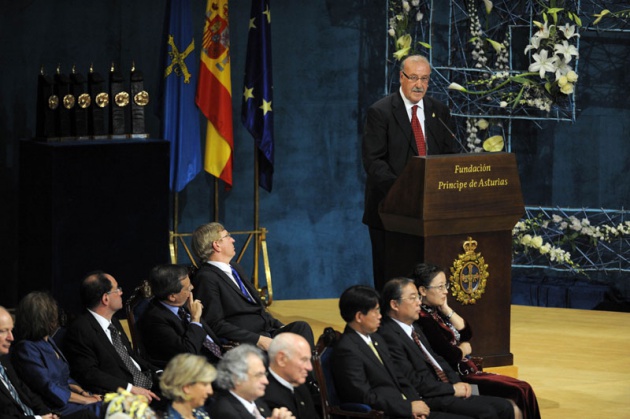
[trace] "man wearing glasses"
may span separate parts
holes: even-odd
[[[403,373],[433,412],[443,412],[480,419],[514,419],[514,410],[508,400],[496,397],[472,395],[471,385],[461,381],[459,376],[444,359],[435,353],[419,327],[414,324],[419,318],[421,298],[413,280],[406,278],[395,278],[385,284],[382,294],[382,304],[383,320],[377,333],[386,341],[392,357],[399,371]],[[448,288],[448,281],[433,288],[444,290]]]
[[[204,307],[203,317],[215,333],[221,338],[231,341],[255,345],[266,351],[275,335],[282,332],[290,332],[302,335],[313,348],[313,334],[309,325],[303,320],[284,325],[267,311],[257,291],[241,267],[231,261],[236,254],[234,245],[235,241],[221,224],[212,222],[198,227],[192,234],[192,246],[201,264],[193,279],[196,295]]]
[[[381,290],[387,278],[385,273],[386,233],[378,212],[379,205],[410,159],[415,156],[457,153],[461,149],[452,133],[455,129],[452,125],[450,111],[445,105],[434,99],[425,95],[430,81],[431,67],[427,59],[423,56],[415,55],[402,60],[399,78],[400,89],[373,104],[368,110],[362,145],[362,157],[364,168],[367,174],[363,221],[369,228],[372,250],[374,280],[376,289]]]
[[[131,346],[119,320],[114,317],[115,313],[123,307],[122,295],[123,291],[113,276],[101,271],[96,271],[88,274],[82,282],[80,290],[82,303],[86,309],[70,326],[65,336],[63,346],[69,362],[73,376],[87,389],[99,394],[114,392],[119,388],[124,388],[132,393],[146,396],[149,401],[161,399],[156,395],[158,384],[155,367],[132,351]]]

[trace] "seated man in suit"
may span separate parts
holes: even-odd
[[[210,416],[214,418],[229,419],[257,418],[286,419],[291,419],[295,417],[285,408],[278,408],[271,410],[262,399],[268,382],[267,373],[264,362],[264,353],[253,345],[243,344],[227,352],[217,366],[217,378],[215,383],[221,390],[216,393],[214,402],[211,409]]]
[[[159,398],[152,389],[157,389],[158,380],[155,374],[156,368],[140,357],[135,355],[119,320],[112,316],[123,307],[122,296],[122,289],[111,275],[100,271],[86,275],[80,289],[82,302],[86,310],[69,327],[64,340],[64,351],[70,364],[72,375],[86,388],[96,393],[116,392],[118,388],[123,388],[134,394],[143,395],[150,401]]]
[[[153,268],[149,277],[149,281],[154,297],[149,304],[146,310],[139,319],[137,324],[144,350],[150,363],[164,369],[166,364],[177,354],[186,352],[205,356],[209,362],[216,364],[223,354],[218,343],[218,338],[201,317],[203,306],[199,300],[194,300],[192,292],[193,287],[188,276],[188,270],[184,265],[160,265]]]
[[[4,307],[0,306],[0,418],[35,418],[35,414],[44,419],[58,419],[58,416],[51,411],[38,396],[29,389],[19,378],[12,367],[9,356],[10,347],[13,340],[13,320],[10,314]]]
[[[378,332],[387,343],[391,355],[396,365],[423,398],[432,411],[450,412],[472,418],[501,419],[514,419],[514,411],[510,402],[502,398],[487,396],[471,396],[471,385],[461,381],[458,375],[443,358],[433,352],[423,333],[414,323],[419,318],[420,308],[420,298],[413,280],[406,278],[396,278],[387,282],[383,288],[381,309],[384,317]]]
[[[239,265],[231,262],[236,253],[234,245],[235,241],[220,223],[210,223],[198,227],[192,234],[192,247],[202,264],[192,280],[198,296],[204,306],[204,318],[219,337],[236,342],[253,344],[264,350],[268,349],[272,339],[277,334],[283,332],[292,332],[303,336],[313,348],[314,343],[312,330],[306,322],[298,321],[284,325],[268,313],[261,300],[258,292]]]
[[[366,404],[392,418],[435,418],[464,419],[461,416],[438,412],[433,412],[423,400],[404,375],[396,366],[390,354],[385,340],[376,333],[380,325],[381,317],[378,292],[369,286],[356,285],[344,290],[339,301],[340,314],[347,324],[342,336],[334,348],[332,358],[333,376],[339,397],[342,402]]]
[[[270,408],[285,407],[294,414],[297,419],[320,419],[306,382],[312,368],[310,344],[302,337],[292,333],[280,333],[273,339],[268,351],[269,361],[269,383],[265,391],[264,400]]]

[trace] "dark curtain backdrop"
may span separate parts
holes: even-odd
[[[260,191],[260,224],[268,229],[268,244],[275,299],[335,298],[350,284],[371,284],[371,259],[367,229],[361,223],[364,175],[360,159],[360,141],[366,107],[386,93],[386,44],[387,6],[385,1],[362,0],[276,0],[272,2],[272,33],[276,154],[273,193]],[[17,302],[17,263],[36,263],[38,255],[18,255],[18,139],[33,137],[35,129],[36,80],[41,64],[51,74],[59,63],[66,74],[74,63],[78,71],[86,73],[91,62],[99,72],[106,73],[112,61],[127,70],[133,61],[144,74],[146,86],[153,98],[147,110],[148,131],[158,139],[160,126],[159,101],[161,84],[166,1],[132,0],[57,0],[1,0],[0,5],[0,156],[1,164],[0,193],[0,263],[3,268],[0,304],[12,306]],[[526,204],[618,208],[627,206],[630,184],[626,179],[629,168],[630,100],[623,90],[630,82],[627,70],[629,38],[623,34],[598,34],[593,32],[582,36],[579,86],[577,91],[578,117],[576,124],[516,122],[513,144],[519,163]],[[253,141],[240,125],[240,106],[250,1],[230,1],[230,31],[232,46],[232,86],[235,121],[234,186],[230,192],[219,189],[221,201],[219,219],[229,230],[249,230],[253,223]],[[185,232],[213,219],[213,178],[201,173],[180,196],[180,230]],[[194,0],[196,43],[201,41],[205,0]],[[434,58],[444,63],[445,43],[443,23],[435,33]],[[249,253],[242,263],[250,270],[253,264]],[[445,7],[446,2],[435,2],[435,8]],[[126,278],[116,278],[123,287]],[[180,259],[186,262],[185,253],[180,252]]]

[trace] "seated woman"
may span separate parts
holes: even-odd
[[[426,264],[417,264],[412,275],[421,298],[421,310],[419,322],[433,350],[444,358],[455,370],[459,372],[463,381],[477,385],[481,394],[502,397],[512,400],[515,405],[515,418],[534,419],[540,419],[540,413],[537,400],[534,391],[528,383],[508,376],[478,371],[470,359],[472,349],[470,343],[472,332],[469,324],[449,307],[447,299],[449,285],[444,270],[434,265]]]
[[[24,297],[19,303],[16,313],[16,332],[18,343],[11,349],[11,357],[14,367],[24,382],[36,393],[41,396],[45,403],[54,411],[62,416],[72,415],[74,417],[97,418],[100,412],[101,404],[101,396],[91,394],[83,390],[80,385],[69,376],[69,366],[66,359],[52,338],[58,327],[58,309],[56,301],[48,294],[41,292],[32,292]]]
[[[160,378],[160,387],[163,393],[171,402],[163,419],[198,419],[209,418],[208,414],[203,407],[207,398],[213,394],[212,383],[215,379],[217,374],[216,369],[208,363],[205,357],[188,353],[183,353],[171,358]]]

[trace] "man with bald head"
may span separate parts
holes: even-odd
[[[150,401],[159,398],[152,389],[157,389],[158,380],[154,373],[156,368],[133,352],[128,339],[119,321],[113,315],[123,307],[122,288],[113,276],[101,271],[96,271],[87,275],[83,281],[80,289],[82,302],[86,310],[70,326],[64,339],[64,351],[70,363],[72,374],[86,388],[96,393],[116,392],[118,388],[124,388],[132,393],[146,396]]]
[[[33,418],[37,415],[43,419],[58,419],[57,415],[53,414],[40,398],[34,393],[19,379],[12,366],[8,355],[13,341],[13,320],[10,314],[4,307],[0,306],[0,418],[26,417]]]
[[[312,369],[310,344],[301,336],[293,333],[282,333],[274,337],[268,349],[269,363],[269,369],[268,384],[263,398],[270,408],[286,407],[298,419],[318,419],[319,417],[308,387],[305,383]]]

